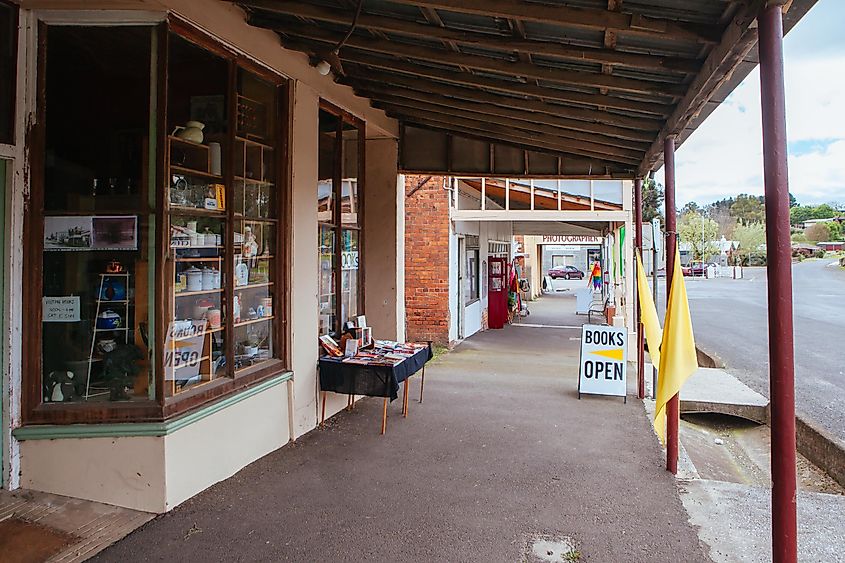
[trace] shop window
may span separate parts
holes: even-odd
[[[162,26],[42,26],[43,42],[38,73],[42,88],[38,138],[43,150],[43,168],[34,163],[33,209],[28,218],[29,240],[35,241],[39,266],[26,264],[33,281],[30,300],[41,301],[41,331],[27,344],[38,351],[36,359],[25,359],[27,377],[39,377],[38,391],[27,394],[28,420],[65,422],[164,418],[282,370],[283,258],[282,136],[284,81],[191,33],[191,40]],[[68,401],[100,405],[97,410],[61,410]]]
[[[467,279],[465,293],[465,300],[467,304],[478,300],[479,296],[479,248],[472,249],[467,248],[466,253],[466,271]]]
[[[155,281],[155,261],[151,259],[155,218],[154,178],[149,175],[149,137],[153,27],[92,28],[78,27],[47,27],[43,102],[46,109],[45,162],[44,166],[41,271],[42,298],[41,365],[41,392],[44,403],[131,401],[155,399],[151,358],[155,345],[150,340],[150,323],[155,304],[149,297]]]
[[[318,153],[319,167],[318,189],[319,293],[319,334],[338,335],[344,322],[352,320],[363,313],[363,296],[361,284],[362,219],[360,198],[362,186],[359,170],[363,155],[362,123],[324,104],[320,111]]]
[[[4,0],[0,0],[0,143],[14,144],[14,115],[16,91],[16,73],[18,14],[18,10],[15,5],[8,3]]]

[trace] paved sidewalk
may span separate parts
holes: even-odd
[[[100,561],[402,561],[502,562],[533,561],[525,555],[532,538],[562,536],[572,539],[582,561],[620,562],[707,561],[706,551],[681,504],[675,479],[663,469],[662,456],[639,400],[593,397],[577,398],[578,329],[508,328],[476,335],[428,366],[425,404],[411,402],[409,419],[401,419],[401,399],[390,406],[387,435],[378,435],[381,401],[368,399],[292,445],[273,453],[152,522],[100,555]],[[419,381],[414,378],[411,398],[418,397]]]

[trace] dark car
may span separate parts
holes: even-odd
[[[557,266],[552,268],[548,271],[548,275],[553,279],[563,278],[564,279],[583,279],[585,273],[573,266],[567,265],[565,266]]]

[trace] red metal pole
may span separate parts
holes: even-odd
[[[792,286],[786,124],[782,41],[783,35],[781,1],[769,1],[758,17],[763,140],[767,258],[771,424],[772,514],[772,532],[773,562],[778,563],[793,563],[797,561],[796,478],[796,460]]]
[[[637,355],[637,366],[638,398],[642,400],[645,396],[644,353],[644,337],[640,306],[639,298],[637,298],[636,305],[637,338],[638,342]],[[640,256],[642,252],[642,179],[637,178],[634,182],[634,195],[635,233],[635,247]],[[634,278],[636,287],[637,295],[639,295],[639,291],[648,291],[648,288],[640,288],[637,280],[639,279],[635,271]]]
[[[673,277],[677,239],[677,226],[675,188],[675,141],[673,137],[667,137],[664,142],[665,194],[666,244],[666,281],[667,303]],[[669,400],[666,408],[667,422],[667,435],[666,440],[667,452],[666,469],[676,475],[678,459],[679,398],[677,394]]]

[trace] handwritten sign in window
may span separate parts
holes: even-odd
[[[43,322],[76,322],[80,321],[80,300],[79,296],[62,296],[60,297],[43,297]]]

